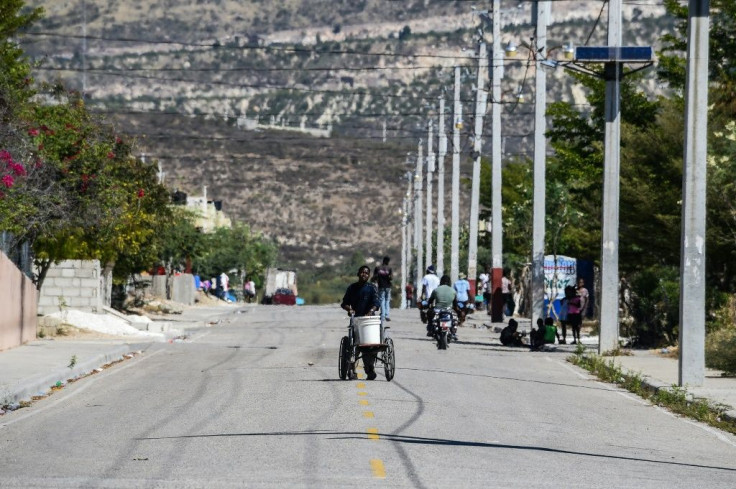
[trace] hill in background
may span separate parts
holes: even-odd
[[[140,152],[161,162],[169,187],[198,195],[205,184],[210,198],[224,201],[225,213],[276,239],[281,244],[281,266],[337,265],[357,251],[375,259],[388,252],[398,261],[401,234],[399,210],[406,190],[405,172],[413,170],[418,139],[426,139],[427,118],[436,116],[439,96],[446,96],[447,131],[451,123],[453,66],[462,66],[462,102],[465,121],[472,121],[475,96],[475,50],[478,28],[490,32],[488,23],[472,13],[469,2],[437,0],[416,1],[364,0],[202,1],[84,0],[85,12],[78,1],[36,0],[28,4],[46,7],[47,17],[22,39],[23,47],[38,62],[37,77],[85,91],[90,109],[104,114],[124,132],[138,138]],[[503,150],[506,158],[531,156],[534,71],[530,57],[505,61],[503,108]],[[598,23],[601,2],[553,2],[553,24],[549,29],[549,50],[565,42],[601,44],[605,42],[605,14]],[[625,44],[653,44],[673,24],[660,5],[626,5]],[[530,42],[534,31],[530,21],[530,2],[502,2],[503,41]],[[562,69],[548,75],[548,101],[564,100],[585,105],[585,96]],[[470,171],[471,123],[464,124],[461,147],[462,174],[467,181]],[[298,130],[299,126],[332,130],[332,137],[322,139]],[[466,190],[462,202],[462,222],[468,222]],[[654,95],[658,89],[650,76],[644,83]],[[524,103],[515,97],[521,89],[527,95]]]

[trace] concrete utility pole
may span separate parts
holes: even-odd
[[[414,210],[415,229],[414,232],[414,245],[417,255],[417,264],[415,282],[415,297],[419,299],[421,292],[421,283],[424,272],[423,249],[422,245],[423,229],[421,212],[423,208],[422,203],[423,167],[423,152],[422,141],[420,138],[418,146],[418,150],[414,180],[415,197]]]
[[[411,191],[412,188],[413,172],[407,172],[407,178],[406,211],[407,221],[406,228],[407,238],[405,247],[406,249],[406,267],[405,271],[406,275],[406,280],[403,286],[405,292],[406,283],[410,282],[411,267],[413,259],[412,254],[412,232],[409,224],[410,220],[409,217],[412,213],[413,197]],[[415,294],[413,298],[417,298]]]
[[[400,294],[401,300],[399,309],[406,309],[406,292],[407,278],[411,257],[408,244],[410,235],[408,226],[409,204],[411,194],[412,176],[411,172],[407,172],[407,189],[402,202],[402,236],[401,259],[401,290]]]
[[[485,42],[479,42],[478,67],[476,90],[475,125],[473,154],[474,152],[474,159],[472,175],[471,200],[469,230],[468,271],[468,280],[470,284],[470,295],[475,297],[476,291],[477,259],[480,182],[483,118],[486,111],[487,98],[486,81],[486,76],[488,69],[488,62]]]
[[[437,226],[436,257],[437,271],[440,276],[444,273],[444,238],[445,218],[444,214],[445,200],[445,158],[447,151],[447,139],[445,131],[445,119],[444,112],[445,102],[442,96],[439,101],[439,107],[438,146],[438,185]]]
[[[433,205],[433,174],[435,170],[435,154],[433,148],[433,124],[431,118],[428,123],[427,162],[427,169],[426,184],[427,188],[426,203],[426,261],[427,265],[433,264],[432,239]]]
[[[451,279],[453,283],[458,280],[459,272],[459,191],[460,169],[460,130],[462,126],[462,106],[460,100],[460,67],[455,67],[454,74],[454,98],[453,121],[453,149],[452,156],[451,211]]]
[[[617,61],[605,63],[605,140],[603,200],[602,244],[601,257],[601,289],[599,354],[616,349],[618,345],[618,277],[619,238],[620,146],[620,84],[622,64]],[[612,47],[621,47],[621,0],[609,0],[608,45]]]
[[[533,170],[533,234],[531,300],[531,313],[532,325],[536,325],[537,319],[545,317],[544,304],[544,284],[545,227],[546,147],[546,73],[542,66],[542,61],[546,58],[547,28],[549,21],[551,6],[551,1],[541,1],[533,3],[534,19],[536,26],[536,44],[531,47],[537,50],[535,93],[534,155]],[[555,299],[550,296],[550,301]]]
[[[503,318],[503,298],[501,292],[501,281],[503,272],[502,225],[502,195],[502,149],[501,126],[501,80],[503,76],[503,52],[501,42],[501,17],[500,0],[493,0],[493,66],[492,89],[492,144],[492,179],[491,183],[492,187],[492,237],[492,275],[491,279],[492,291],[492,322],[501,322]]]
[[[87,64],[86,62],[87,46],[87,22],[86,5],[86,1],[82,0],[83,23],[82,48],[82,96],[83,100],[86,96],[87,90],[87,72],[86,68]]]
[[[705,255],[706,221],[707,129],[709,38],[709,0],[690,0],[689,4],[685,134],[682,217],[681,274],[680,284],[679,385],[703,385],[705,373],[704,343],[705,339]]]

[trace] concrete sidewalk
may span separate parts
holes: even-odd
[[[221,317],[237,312],[235,307],[194,307],[186,309],[181,314],[152,317],[157,330],[165,332],[165,339],[138,336],[86,339],[38,339],[15,348],[0,352],[0,415],[6,410],[16,409],[24,402],[30,401],[33,397],[47,395],[53,386],[66,384],[69,380],[83,377],[106,365],[129,356],[143,353],[153,345],[175,340],[178,336],[191,334],[195,330],[206,328],[216,324]]]
[[[613,360],[614,364],[631,373],[641,376],[645,387],[651,390],[668,389],[678,384],[679,364],[677,358],[671,358],[656,350],[631,350],[632,354],[628,356],[606,357]],[[707,369],[703,386],[686,386],[686,390],[694,397],[708,400],[711,404],[725,406],[724,417],[736,422],[736,377],[722,377],[720,371]],[[493,330],[506,326],[501,323],[491,323],[489,315],[476,313],[468,317],[466,327],[487,327],[493,338],[497,339],[499,334]],[[550,344],[545,346],[545,350],[573,354],[576,350],[576,345],[568,345]],[[580,340],[587,348],[597,352],[598,345],[596,337],[587,337],[583,334]],[[530,331],[531,323],[529,319],[515,318],[519,323],[519,331]]]

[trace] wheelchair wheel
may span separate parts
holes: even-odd
[[[348,379],[350,373],[351,365],[351,359],[352,353],[351,348],[350,341],[348,336],[344,336],[341,341],[340,345],[338,366],[339,372],[339,377],[342,381]]]
[[[385,342],[387,346],[384,352],[383,362],[384,364],[384,373],[387,381],[391,381],[393,379],[395,371],[395,357],[394,346],[393,342],[391,338],[386,338]]]

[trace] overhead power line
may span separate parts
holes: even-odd
[[[86,36],[75,34],[61,34],[52,32],[36,31],[23,33],[27,36],[44,36],[69,39],[92,40],[159,45],[176,45],[188,47],[194,47],[218,49],[230,49],[264,51],[277,51],[301,54],[334,55],[355,55],[377,57],[386,57],[420,59],[449,59],[453,60],[464,59],[475,59],[470,56],[454,56],[434,54],[384,52],[373,52],[352,50],[307,48],[291,47],[280,45],[234,45],[222,44],[218,41],[192,42],[173,40],[156,40],[121,37]]]

